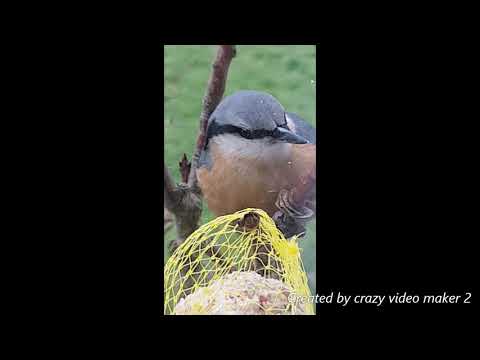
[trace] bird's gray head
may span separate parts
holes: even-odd
[[[285,111],[282,105],[271,95],[267,93],[256,91],[245,91],[239,91],[225,98],[222,101],[211,115],[208,122],[206,148],[209,142],[216,137],[229,136],[236,139],[251,140],[256,140],[266,144],[290,143],[299,144],[309,143],[306,139],[295,133],[288,127]]]

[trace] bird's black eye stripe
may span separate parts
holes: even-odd
[[[273,135],[275,130],[264,130],[266,129],[249,130],[238,127],[231,125],[220,125],[213,119],[208,127],[207,134],[207,138],[205,148],[207,147],[209,139],[210,139],[214,136],[221,134],[230,133],[234,134],[234,133],[238,134],[244,138],[251,139],[258,139]],[[285,126],[280,125],[281,127]]]
[[[264,138],[269,136],[273,136],[275,129],[273,130],[258,129],[256,130],[249,130],[238,128],[237,129],[239,130],[235,131],[243,137],[249,139],[259,139]]]
[[[252,139],[253,137],[252,133],[250,131],[243,129],[239,128],[238,131],[239,134],[243,137],[248,139]]]
[[[249,132],[249,138],[255,139],[262,138],[269,136],[272,136],[273,132],[273,131],[266,130],[262,129],[263,130],[254,130]]]
[[[204,148],[206,149],[211,138],[217,135],[227,133],[234,133],[238,132],[238,128],[232,125],[220,125],[214,121],[216,120],[212,118],[212,120],[208,127],[207,133],[207,137]]]

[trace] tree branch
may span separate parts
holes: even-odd
[[[173,207],[174,208],[177,201],[176,197],[177,198],[175,190],[176,190],[176,186],[171,176],[165,163],[164,161],[164,195],[165,205],[170,212],[172,212]]]
[[[192,159],[190,172],[188,182],[189,186],[193,188],[198,188],[196,170],[198,167],[198,161],[206,140],[208,120],[210,116],[222,99],[224,93],[229,67],[232,60],[236,55],[236,47],[233,45],[220,45],[218,49],[216,58],[212,66],[212,70],[208,84],[203,100],[203,105],[200,117],[199,130],[196,146]]]
[[[175,217],[176,226],[179,238],[169,245],[171,252],[182,243],[191,233],[197,229],[202,210],[202,205],[201,192],[197,182],[196,171],[200,154],[205,144],[208,120],[210,116],[222,99],[225,90],[225,86],[229,67],[232,59],[236,53],[235,45],[220,45],[218,49],[216,57],[213,63],[212,70],[202,104],[202,111],[200,116],[199,129],[196,146],[191,163],[188,162],[185,153],[179,164],[182,182],[176,186],[171,176],[165,163],[164,164],[164,182],[165,206]]]
[[[185,153],[184,154],[181,161],[179,163],[180,170],[182,182],[185,183],[187,183],[191,167],[191,163],[188,160]]]

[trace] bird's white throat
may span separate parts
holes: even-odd
[[[212,141],[222,155],[223,157],[240,160],[242,159],[256,161],[254,162],[268,163],[274,165],[275,163],[289,161],[291,152],[291,144],[283,142],[272,143],[268,138],[258,139],[246,139],[233,134],[223,134],[213,138]]]

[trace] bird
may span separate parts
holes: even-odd
[[[298,115],[287,111],[273,95],[265,92],[253,90],[240,90],[224,98],[208,118],[205,144],[200,153],[197,177],[200,188],[209,209],[217,217],[248,208],[259,208],[271,216],[278,210],[276,203],[280,190],[291,190],[306,173],[315,173],[316,159],[316,130]]]

